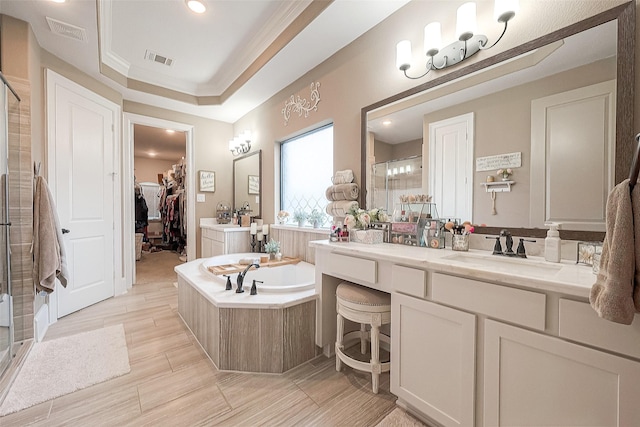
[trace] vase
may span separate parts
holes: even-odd
[[[269,255],[269,261],[273,261],[276,260],[276,253],[271,253],[267,254]]]
[[[305,223],[305,220],[299,220],[298,223],[298,227],[303,227]]]
[[[502,180],[503,181],[509,181],[510,179],[508,175],[503,175]]]
[[[319,221],[313,221],[313,228],[319,228]]]
[[[281,261],[282,259],[282,254],[279,252],[278,251],[275,255],[275,261]]]

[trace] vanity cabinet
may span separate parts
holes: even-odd
[[[484,426],[544,425],[565,426],[591,425],[604,426],[640,426],[640,406],[637,401],[640,394],[640,366],[637,362],[531,331],[486,319],[484,330]]]
[[[246,253],[251,251],[250,242],[250,229],[247,227],[223,227],[219,229],[207,227],[202,227],[201,244],[201,257],[205,258],[232,253]]]
[[[476,319],[475,315],[398,293],[392,293],[391,392],[443,426],[474,426],[475,369],[476,351]]]

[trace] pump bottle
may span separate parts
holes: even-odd
[[[545,240],[545,257],[546,261],[553,262],[560,262],[561,258],[561,241],[558,230],[559,224],[552,223],[548,225],[550,228],[547,233],[547,236]]]

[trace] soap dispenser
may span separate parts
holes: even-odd
[[[549,225],[550,229],[548,230],[546,239],[545,240],[545,260],[552,262],[560,262],[561,258],[561,241],[558,230],[559,224],[551,223]]]

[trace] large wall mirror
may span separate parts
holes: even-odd
[[[382,163],[419,158],[421,163],[420,185],[409,185],[422,194],[434,195],[434,159],[438,154],[435,149],[433,123],[445,123],[453,117],[470,117],[473,141],[471,154],[467,153],[464,161],[471,165],[470,219],[477,224],[487,224],[478,231],[492,235],[505,226],[524,236],[543,237],[546,231],[542,217],[550,212],[563,222],[563,217],[579,211],[586,221],[569,221],[562,238],[581,240],[594,240],[603,238],[604,203],[610,187],[628,177],[634,149],[633,109],[634,97],[635,2],[629,2],[497,55],[451,72],[419,86],[366,107],[362,109],[361,181],[367,190],[361,194],[360,204],[369,208],[380,206],[379,188],[382,175],[392,176],[392,168],[385,167],[383,174],[376,171]],[[541,151],[535,133],[538,99],[555,99],[558,93],[566,94],[587,87],[599,87],[607,82],[610,93],[597,107],[609,111],[610,122],[601,126],[610,136],[610,145],[601,149],[602,153],[590,165],[579,145],[590,143],[585,136],[573,142],[576,151],[562,158],[559,151]],[[496,170],[480,171],[476,170],[476,159],[520,152],[522,166],[515,168],[512,178],[515,182],[510,193],[494,193],[498,200],[497,214],[491,211],[496,203],[483,185],[488,175],[495,175]],[[580,194],[593,194],[594,204],[581,206]],[[579,183],[569,185],[576,175],[593,181]],[[463,153],[449,164],[458,169]],[[447,218],[450,206],[438,206]],[[382,125],[384,120],[391,120],[392,126]],[[579,119],[586,125],[592,120]]]
[[[261,149],[250,154],[234,159],[233,168],[233,206],[235,210],[243,211],[253,216],[261,217],[262,167],[262,156]]]

